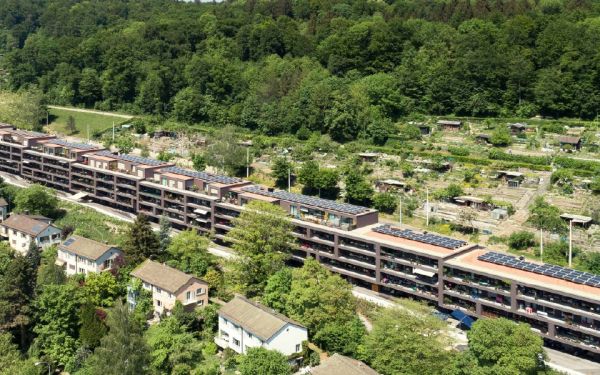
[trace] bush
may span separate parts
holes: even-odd
[[[449,146],[448,148],[448,152],[453,155],[458,156],[469,156],[470,152],[468,149],[463,147]]]
[[[535,245],[535,241],[534,234],[530,232],[526,231],[520,231],[518,232],[514,232],[509,236],[508,241],[508,245],[511,249],[518,250],[524,250]]]
[[[373,200],[373,204],[374,208],[382,212],[387,213],[393,213],[398,205],[398,200],[397,196],[391,193],[379,193],[374,196]]]

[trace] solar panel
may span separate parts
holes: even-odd
[[[53,144],[61,145],[66,147],[79,149],[83,150],[87,150],[98,149],[98,147],[93,145],[66,141],[61,139],[55,139],[50,142]]]
[[[517,257],[495,252],[487,252],[477,257],[479,260],[509,267],[519,269],[544,275],[584,285],[596,287],[600,287],[600,276],[590,273],[574,270],[559,266],[546,264],[539,264],[526,261],[520,261]]]
[[[167,163],[159,160],[141,157],[126,154],[116,155],[108,151],[101,151],[95,154],[102,156],[107,156],[134,163],[147,165],[154,166],[166,165]]]
[[[178,167],[168,167],[161,170],[164,172],[173,173],[195,178],[205,181],[210,182],[215,182],[225,184],[231,184],[241,182],[242,180],[238,178],[212,174],[205,172],[196,171],[185,169]]]
[[[67,239],[64,243],[65,246],[68,246],[72,244],[75,240],[74,238],[71,238]]]
[[[256,186],[247,186],[242,189],[243,191],[279,199],[291,202],[325,209],[354,215],[369,211],[371,209],[364,207],[345,203],[341,203],[331,200],[324,199],[282,191],[269,191]]]
[[[418,233],[408,229],[403,230],[394,228],[388,225],[383,225],[372,229],[372,230],[379,233],[390,235],[415,241],[433,245],[449,249],[457,249],[467,244],[465,241],[457,240],[433,234],[429,233]]]

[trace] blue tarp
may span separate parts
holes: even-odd
[[[451,316],[458,320],[462,324],[467,328],[469,329],[471,328],[474,321],[472,318],[460,310],[454,310],[451,314]]]

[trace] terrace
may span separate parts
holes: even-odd
[[[388,258],[393,261],[407,264],[423,266],[429,267],[434,269],[438,269],[438,261],[434,259],[419,255],[396,249],[390,248],[385,246],[381,246],[381,256]]]

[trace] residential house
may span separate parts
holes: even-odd
[[[56,264],[63,267],[67,275],[96,273],[113,269],[115,261],[123,256],[122,252],[119,248],[79,236],[73,235],[58,246],[58,250]]]
[[[13,214],[0,223],[0,235],[8,240],[10,245],[14,250],[23,255],[27,254],[32,241],[39,247],[43,249],[48,247],[61,241],[61,229],[51,224],[51,220],[40,216],[33,216],[18,214]]]
[[[309,375],[378,375],[378,372],[377,372],[362,362],[336,353],[332,356],[324,360],[317,366],[309,370]]]
[[[0,222],[4,221],[8,216],[8,203],[5,199],[0,197]]]
[[[262,347],[271,350],[276,350],[288,356],[302,351],[302,343],[308,339],[307,328],[285,316],[256,302],[251,301],[237,294],[234,299],[219,309],[219,329],[215,341],[218,346],[224,349],[229,348],[240,354],[246,354],[249,348]]]
[[[177,300],[188,310],[192,310],[198,306],[206,306],[208,303],[208,291],[209,287],[207,282],[198,278],[161,263],[155,262],[148,259],[131,272],[132,277],[141,280],[143,288],[151,292],[153,301],[154,313],[155,317],[159,317],[165,315],[169,315],[175,305]],[[134,308],[136,303],[136,296],[132,293],[128,293],[130,307]]]
[[[438,120],[437,124],[442,130],[449,131],[458,131],[460,130],[462,126],[462,122],[461,121],[449,120]]]

